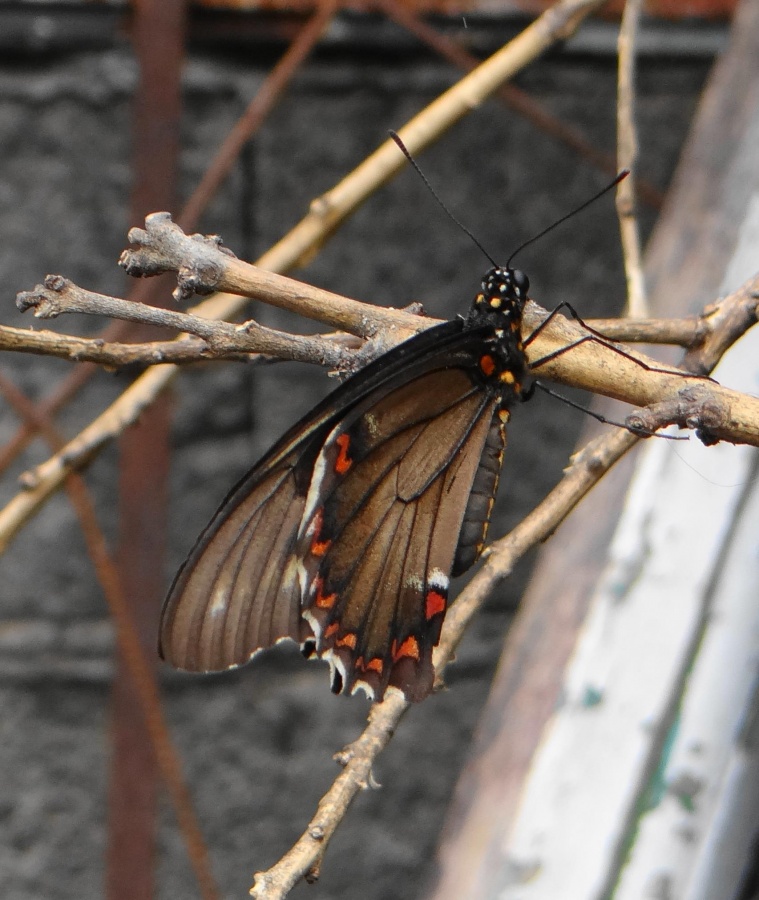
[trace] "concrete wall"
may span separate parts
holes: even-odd
[[[0,561],[0,893],[5,900],[96,898],[102,895],[112,636],[106,611],[67,499],[59,495],[44,508]],[[137,77],[128,46],[117,42],[94,49],[73,45],[54,54],[20,52],[0,59],[0,321],[32,327],[33,319],[16,314],[12,298],[50,272],[59,272],[94,290],[123,294],[126,281],[114,263],[125,241],[130,180],[130,97]],[[299,834],[337,769],[330,756],[359,733],[368,706],[361,698],[333,698],[324,669],[280,648],[237,674],[204,678],[166,675],[166,705],[225,897],[244,897],[253,871],[272,864]],[[352,54],[343,48],[310,63],[252,144],[203,221],[202,231],[218,232],[238,255],[253,259],[301,217],[310,199],[330,186],[456,77],[446,66],[411,54]],[[433,863],[436,837],[528,568],[525,564],[490,602],[468,635],[448,679],[450,690],[429,699],[408,716],[374,774],[383,789],[362,794],[330,848],[318,886],[296,890],[294,896],[379,900],[418,897]],[[175,389],[175,453],[172,485],[171,568],[177,566],[228,487],[280,433],[331,387],[326,375],[292,364],[260,369],[216,363],[188,371]],[[604,178],[494,101],[477,110],[419,160],[445,199],[494,254],[505,259],[514,247],[597,190]],[[398,307],[419,299],[433,316],[449,317],[466,310],[487,262],[441,213],[416,178],[407,173],[365,205],[300,277],[359,299]],[[606,200],[526,251],[517,261],[530,275],[535,299],[547,307],[569,300],[585,316],[616,313],[624,290],[613,203]],[[267,70],[253,54],[221,47],[190,52],[186,75],[182,185],[188,191]],[[583,416],[546,397],[515,411],[493,536],[501,536],[557,481]],[[666,187],[708,66],[708,59],[648,57],[639,76],[642,171],[659,186]],[[610,54],[553,56],[524,75],[519,83],[562,118],[580,127],[598,147],[613,149],[615,70]],[[166,805],[160,829],[160,898],[198,895],[172,813]],[[101,373],[61,418],[61,429],[72,436],[129,382],[129,375]],[[70,368],[66,363],[5,354],[0,364],[32,397],[43,398]],[[115,451],[107,450],[86,473],[109,536],[115,536]],[[18,490],[14,476],[47,455],[39,440],[0,483],[2,503]],[[253,310],[265,324],[309,329],[271,309]],[[16,431],[16,417],[0,405],[0,442]],[[52,327],[92,333],[99,323],[71,320]]]

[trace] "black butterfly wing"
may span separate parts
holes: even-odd
[[[302,572],[304,617],[313,627],[316,651],[333,665],[333,689],[351,692],[359,687],[378,700],[389,685],[399,688],[411,700],[420,700],[432,690],[432,648],[437,644],[447,605],[449,580],[473,484],[495,419],[499,434],[503,429],[496,415],[501,397],[482,389],[466,368],[441,368],[409,380],[386,396],[370,396],[341,420],[327,439],[317,461],[297,550]]]
[[[426,331],[395,348],[343,384],[286,435],[228,495],[175,579],[162,614],[160,647],[163,657],[178,667],[198,671],[224,669],[244,663],[259,650],[287,637],[307,644],[332,661],[345,689],[360,685],[380,697],[389,683],[417,699],[429,692],[432,678],[431,651],[438,639],[447,596],[447,585],[468,500],[500,398],[478,380],[477,363],[488,329],[467,327],[458,319]],[[340,601],[326,615],[323,610],[332,585],[339,587]],[[318,553],[327,539],[320,529],[318,518],[332,532],[330,548]]]

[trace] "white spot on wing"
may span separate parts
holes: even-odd
[[[447,591],[449,587],[450,581],[447,575],[443,571],[438,568],[433,568],[428,577],[428,584],[429,586],[440,590]]]
[[[318,654],[318,648],[321,642],[322,629],[321,625],[311,611],[305,608],[302,612],[302,616],[309,624],[313,632],[314,637],[313,638],[316,643],[317,651]]]
[[[301,520],[298,538],[302,539],[307,528],[312,522],[314,512],[319,505],[322,488],[327,471],[326,454],[333,446],[341,431],[341,425],[338,424],[327,437],[316,459],[303,513]]]
[[[222,587],[217,587],[214,592],[211,602],[208,608],[208,614],[212,617],[217,617],[223,613],[227,608],[226,597],[226,590]]]

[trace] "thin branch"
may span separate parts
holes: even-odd
[[[631,176],[618,187],[616,199],[627,284],[627,311],[630,316],[643,317],[649,315],[642,264],[642,258],[635,204],[637,149],[637,139],[635,123],[635,45],[643,0],[626,0],[618,40],[619,70],[617,116],[618,166],[630,169]]]
[[[496,586],[511,573],[517,561],[530,549],[550,536],[578,503],[615,463],[638,442],[639,438],[627,431],[616,430],[592,441],[574,457],[561,482],[511,533],[486,549],[485,564],[451,606],[446,616],[439,644],[433,658],[436,671],[440,679],[470,621]],[[318,872],[329,841],[356,795],[370,783],[371,771],[380,752],[384,749],[410,704],[397,694],[388,692],[384,701],[371,707],[367,726],[362,735],[336,757],[345,767],[320,802],[315,815],[295,845],[269,870],[257,873],[250,893],[257,900],[282,900],[302,878],[312,879]],[[705,349],[700,358],[693,356],[692,361],[698,370],[711,370],[718,360],[718,354]],[[731,344],[739,337],[737,329],[730,330],[729,323],[741,317],[725,314],[723,328],[731,333]],[[742,297],[734,295],[722,304],[740,305]],[[747,328],[756,320],[756,303],[753,316],[743,316]],[[727,338],[714,343],[727,350]]]
[[[61,276],[47,276],[44,285],[39,285],[32,291],[18,293],[17,306],[22,312],[32,309],[37,318],[53,318],[66,313],[109,316],[123,320],[159,326],[188,333],[202,339],[204,347],[197,347],[197,342],[190,347],[186,338],[180,339],[186,353],[191,348],[197,350],[195,358],[255,353],[267,356],[314,363],[335,369],[347,368],[348,362],[344,350],[334,342],[318,336],[306,337],[272,330],[252,321],[238,325],[124,300],[91,292],[81,288]],[[416,317],[402,313],[413,322]]]
[[[0,351],[21,352],[51,356],[75,362],[89,362],[112,368],[134,365],[148,366],[163,363],[183,364],[194,363],[211,357],[207,342],[195,337],[190,337],[169,341],[134,343],[109,342],[101,338],[84,338],[45,330],[33,331],[0,325]],[[241,353],[224,354],[224,359],[251,361],[255,355]]]
[[[707,315],[678,319],[641,319],[635,318],[589,319],[585,320],[588,326],[610,340],[628,343],[641,343],[679,346],[685,348],[699,348],[711,332]]]
[[[380,329],[393,325],[413,331],[419,322],[407,313],[390,309],[383,309],[317,288],[240,260],[222,245],[218,236],[186,235],[166,211],[149,215],[145,221],[145,229],[135,228],[130,230],[128,237],[133,246],[122,253],[119,263],[130,276],[149,277],[167,272],[177,273],[177,287],[173,295],[179,301],[186,300],[194,294],[207,294],[220,290],[265,302],[363,337],[372,337]],[[204,337],[202,325],[196,324],[192,332]],[[206,321],[205,317],[196,317],[198,323]]]
[[[406,147],[415,155],[431,144],[446,130],[478,106],[504,83],[557,42],[570,37],[588,15],[603,5],[604,0],[560,0],[511,41],[445,92],[398,131]],[[260,267],[281,272],[280,258],[293,259],[303,265],[343,219],[357,208],[371,192],[394,176],[406,163],[392,140],[387,140],[346,178],[311,204],[311,211],[290,233],[259,260]]]
[[[329,0],[322,0],[318,9],[302,28],[280,60],[267,76],[246,109],[228,135],[196,188],[179,214],[178,220],[186,231],[192,229],[235,162],[244,144],[259,128],[333,16],[336,4]],[[129,350],[113,344],[126,334],[128,326],[118,322],[99,336],[104,343],[101,353],[84,346],[78,358],[109,366],[136,364],[150,365],[161,362],[180,364],[195,361],[188,342],[187,353],[180,345],[131,345]],[[48,415],[67,403],[91,377],[95,370],[81,365],[59,385],[50,397],[38,404],[44,416]],[[0,451],[0,472],[4,471],[35,435],[28,418],[16,434]],[[16,350],[12,335],[0,335],[0,349]],[[132,291],[129,299],[136,300],[151,292],[138,283]],[[51,354],[77,360],[76,355],[68,355],[65,349]],[[251,360],[249,355],[231,358]],[[48,353],[49,342],[41,352]]]
[[[565,384],[586,389],[640,406],[658,403],[677,395],[682,389],[703,384],[699,379],[688,378],[676,370],[663,370],[654,359],[628,350],[621,351],[594,339],[588,340],[588,333],[577,324],[555,315],[528,349],[532,360],[554,357],[540,367],[540,375]],[[165,366],[157,366],[138,379],[118,400],[60,452],[25,476],[26,491],[16,496],[0,513],[0,550],[64,476],[68,467],[81,465],[94,451],[134,421],[159,389],[165,386]],[[759,400],[729,390],[711,382],[712,407],[723,411],[719,427],[713,428],[710,418],[710,438],[759,445]],[[759,275],[733,295],[712,306],[707,321],[730,322],[734,329],[756,320]],[[531,334],[548,314],[531,301],[525,311],[524,326],[526,336]],[[399,333],[383,332],[372,349],[384,349],[398,341]],[[713,335],[709,343],[719,347],[723,339]],[[564,352],[570,344],[573,352]]]
[[[619,171],[614,155],[605,152],[585,138],[579,130],[555,117],[550,111],[527,93],[511,83],[499,87],[495,97],[550,137],[573,150],[584,160],[612,179]],[[464,71],[470,71],[478,65],[479,60],[456,41],[448,38],[421,18],[400,0],[374,0],[376,6],[395,22],[405,28],[441,56]],[[662,192],[647,180],[639,179],[636,187],[641,200],[658,211],[664,202]]]
[[[186,231],[194,229],[206,207],[228,175],[246,143],[257,131],[331,22],[338,7],[338,0],[320,0],[316,10],[294,38],[281,58],[268,74],[245,110],[222,143],[199,183],[181,211],[178,220]]]

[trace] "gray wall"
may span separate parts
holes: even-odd
[[[0,889],[3,900],[94,898],[102,895],[112,634],[71,508],[62,495],[48,504],[0,561]],[[114,262],[125,241],[129,188],[130,98],[137,75],[127,46],[108,42],[101,47],[44,54],[21,52],[0,59],[0,321],[32,326],[14,310],[14,294],[59,271],[91,289],[123,294],[126,282]],[[358,734],[368,708],[363,698],[333,698],[324,667],[302,662],[296,650],[278,649],[237,674],[204,678],[166,675],[166,705],[225,897],[243,897],[253,871],[271,865],[301,831],[337,769],[330,755]],[[238,255],[253,259],[301,217],[312,197],[330,186],[456,77],[445,65],[408,53],[351,54],[345,47],[310,63],[253,143],[204,220],[201,230],[220,233]],[[525,563],[479,616],[450,671],[448,691],[429,699],[408,716],[374,774],[383,789],[362,794],[330,848],[318,887],[296,889],[295,897],[417,898],[433,863],[437,834],[493,671],[504,633],[528,573]],[[171,569],[178,565],[222,495],[264,449],[330,387],[327,376],[293,364],[253,370],[238,364],[213,364],[187,372],[176,388],[171,520]],[[604,180],[575,156],[493,101],[482,106],[419,160],[448,203],[499,258],[599,188]],[[469,240],[444,218],[417,179],[407,173],[367,203],[307,270],[295,275],[362,300],[398,306],[420,299],[432,316],[448,317],[465,311],[487,264]],[[528,250],[517,261],[531,275],[533,297],[549,308],[567,299],[585,316],[616,313],[624,288],[612,201],[604,201]],[[254,54],[222,47],[191,52],[187,66],[182,185],[187,192],[266,71]],[[549,398],[539,398],[514,414],[493,535],[501,536],[556,482],[584,417]],[[709,61],[648,56],[639,77],[642,171],[663,188],[672,173]],[[615,67],[609,53],[551,56],[520,78],[520,84],[603,149],[614,148]],[[160,897],[197,895],[173,814],[166,804],[160,830]],[[0,364],[32,397],[43,397],[70,368],[66,363],[6,354]],[[101,373],[63,416],[60,425],[71,436],[129,382],[128,375]],[[86,473],[109,535],[115,535],[115,452],[108,449]],[[38,441],[0,485],[2,503],[17,490],[14,476],[47,455]],[[271,309],[254,310],[266,324],[308,329]],[[0,441],[15,433],[16,419],[1,407]],[[71,320],[52,327],[92,332],[98,323]]]

